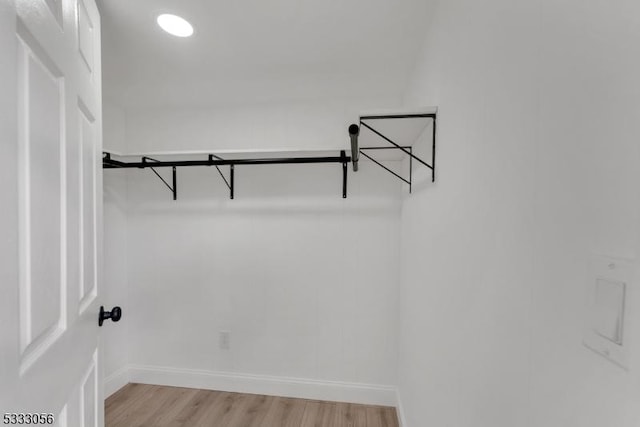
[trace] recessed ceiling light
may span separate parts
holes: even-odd
[[[175,36],[180,37],[188,37],[192,35],[194,31],[193,26],[189,22],[182,18],[176,15],[168,14],[162,14],[157,17],[157,22],[160,27],[165,31]]]

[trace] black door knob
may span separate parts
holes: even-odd
[[[99,315],[99,326],[102,327],[104,320],[110,319],[114,322],[118,322],[121,318],[122,312],[121,308],[117,306],[110,311],[105,311],[103,306],[101,305]]]

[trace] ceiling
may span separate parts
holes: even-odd
[[[421,44],[428,19],[427,0],[104,0],[98,0],[102,18],[104,98],[127,109],[239,105],[252,103],[302,101],[343,98],[397,96],[401,95]],[[191,38],[177,38],[164,33],[154,21],[160,13],[173,13],[188,19],[196,29]]]

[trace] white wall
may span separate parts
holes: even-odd
[[[103,149],[106,151],[118,153],[123,153],[127,151],[126,136],[126,114],[124,110],[111,102],[103,102]]]
[[[632,41],[640,38],[640,3],[626,0],[582,2],[574,0],[541,9],[540,23],[546,33],[540,44],[539,82],[541,89],[538,133],[540,176],[536,176],[537,186],[535,195],[536,221],[540,224],[535,235],[535,285],[532,291],[533,302],[532,421],[537,425],[636,427],[640,424],[640,309],[638,276],[632,289],[627,326],[631,337],[633,363],[630,372],[625,372],[582,347],[578,339],[583,327],[584,303],[578,296],[589,277],[586,263],[591,252],[634,258],[640,256],[640,90],[637,79],[640,72],[640,45]],[[557,351],[543,351],[547,346]]]
[[[340,165],[236,167],[236,200],[228,200],[228,192],[214,168],[185,168],[178,171],[179,201],[171,201],[171,194],[150,171],[131,171],[129,177],[128,251],[129,255],[130,313],[127,319],[131,329],[129,344],[130,363],[139,367],[182,369],[326,381],[394,386],[396,382],[396,344],[399,253],[400,191],[398,182],[368,163],[357,174],[349,173],[349,198],[342,200],[342,171]],[[231,349],[225,352],[219,348],[219,331],[231,332]]]
[[[123,310],[123,319],[117,323],[107,322],[101,330],[101,334],[104,365],[104,372],[107,395],[116,390],[126,378],[124,371],[128,363],[128,336],[130,309],[128,294],[127,259],[127,231],[128,227],[126,210],[127,184],[125,174],[120,171],[106,170],[104,176],[104,205],[104,238],[103,242],[104,269],[102,303],[108,311],[115,306],[120,306]]]
[[[402,216],[403,271],[400,305],[399,387],[406,426],[577,427],[635,427],[640,420],[640,383],[637,338],[631,351],[635,363],[627,373],[581,346],[586,285],[589,279],[587,263],[591,253],[636,257],[640,248],[639,147],[640,102],[637,79],[640,69],[640,47],[634,42],[640,35],[640,4],[632,1],[485,1],[456,0],[437,2],[423,53],[407,91],[408,105],[439,105],[438,183],[420,190],[404,201]],[[631,335],[636,338],[640,308],[636,291],[631,296]]]
[[[246,151],[343,149],[348,145],[348,126],[358,120],[360,111],[381,108],[391,108],[400,104],[401,98],[344,99],[334,101],[257,105],[210,109],[154,110],[132,110],[127,112],[127,148],[130,153],[221,150],[232,151]]]
[[[124,378],[134,381],[384,404],[394,404],[397,362],[397,333],[401,184],[375,165],[364,163],[358,173],[349,172],[349,199],[342,200],[342,170],[340,165],[290,165],[235,168],[236,200],[229,200],[228,191],[214,168],[178,168],[178,201],[172,201],[170,192],[150,170],[105,171],[105,209],[107,266],[109,285],[126,304],[122,324],[126,324],[126,374],[110,382],[116,384]],[[119,153],[143,152],[344,149],[348,148],[347,126],[358,118],[358,112],[399,103],[389,99],[240,107],[226,109],[126,111],[111,106],[104,146]],[[231,350],[219,349],[219,331],[231,332]],[[123,359],[113,356],[111,366],[120,366]],[[169,180],[170,169],[158,170]]]
[[[640,419],[637,339],[632,349],[633,365],[626,373],[581,346],[587,264],[591,252],[636,257],[640,248],[638,97],[640,10],[636,1],[578,1],[451,0],[436,2],[424,50],[407,91],[407,105],[439,105],[438,183],[420,185],[403,203],[400,219],[397,183],[370,165],[351,178],[349,200],[340,199],[340,174],[329,167],[238,168],[236,200],[229,201],[215,169],[180,170],[178,203],[149,171],[129,172],[127,214],[129,363],[140,372],[197,373],[229,372],[233,374],[394,385],[396,367],[406,426],[636,427]],[[346,125],[358,110],[394,106],[392,99],[380,102],[263,106],[219,110],[131,112],[126,118],[126,152],[146,151],[335,148],[343,146]],[[631,295],[633,337],[638,335],[638,292]],[[218,349],[218,331],[231,331],[231,351]],[[396,335],[399,342],[398,364],[394,364]],[[401,277],[398,308],[397,277]]]

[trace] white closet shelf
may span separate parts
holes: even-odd
[[[103,155],[103,169],[150,169],[169,189],[173,195],[173,199],[177,201],[177,167],[215,167],[230,190],[230,198],[234,199],[234,180],[235,166],[290,164],[322,164],[333,163],[342,165],[343,181],[343,198],[347,198],[347,163],[352,163],[354,172],[358,170],[358,162],[361,154],[396,177],[408,184],[411,192],[414,159],[431,170],[432,181],[435,181],[436,114],[437,108],[424,109],[399,112],[380,111],[360,115],[359,124],[349,125],[348,132],[351,142],[351,151],[349,157],[345,148],[310,150],[264,150],[260,151],[240,150],[222,150],[163,151],[147,153],[120,153],[105,151]],[[389,152],[409,156],[409,179],[405,178],[382,163],[380,158],[376,159],[372,156],[374,151],[378,153]],[[431,124],[431,165],[415,154],[413,146],[426,132]],[[155,169],[171,167],[173,185],[169,184]],[[229,166],[229,180],[219,168]],[[361,144],[370,141],[371,145]]]
[[[326,147],[315,149],[294,149],[288,148],[264,149],[259,151],[247,149],[209,149],[165,151],[137,152],[122,152],[106,149],[103,151],[116,157],[127,158],[139,158],[144,156],[180,158],[199,156],[207,156],[210,154],[235,158],[276,157],[323,156],[344,150],[344,147],[338,147]]]

